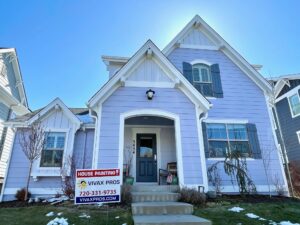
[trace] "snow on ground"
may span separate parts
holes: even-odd
[[[60,212],[56,214],[58,215],[59,216],[60,216],[64,213]]]
[[[229,211],[236,212],[240,212],[244,210],[243,208],[238,207],[234,207],[227,210]]]
[[[66,196],[62,196],[57,198],[52,198],[46,199],[46,201],[51,203],[57,201],[65,201],[70,199]]]
[[[260,218],[260,217],[252,213],[248,213],[244,215],[248,216],[247,217],[255,219]]]
[[[116,215],[115,219],[119,219],[121,217],[117,216]]]
[[[292,223],[289,221],[282,221],[278,224],[281,225],[300,225],[299,223]]]
[[[65,218],[56,218],[52,220],[47,223],[47,225],[68,225],[67,219]]]
[[[83,218],[90,218],[90,215],[85,214],[87,213],[83,213],[78,217]]]
[[[50,212],[46,214],[47,217],[54,216],[54,212]]]

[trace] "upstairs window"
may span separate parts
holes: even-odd
[[[41,162],[40,166],[43,167],[61,167],[62,165],[63,155],[65,144],[65,139],[66,133],[62,132],[47,132],[46,135],[46,142],[43,150],[42,151],[41,158]]]
[[[193,82],[200,83],[207,83],[211,84],[212,82],[210,71],[209,67],[207,65],[201,64],[196,64],[192,66],[193,70]]]
[[[251,155],[247,131],[245,124],[225,124],[209,123],[205,126],[207,126],[207,133],[209,152],[209,157],[216,158],[221,158],[226,157],[227,154],[231,152],[238,151],[245,157],[250,157]]]
[[[296,117],[296,116],[300,115],[300,102],[298,93],[296,94],[295,94],[291,96],[288,98],[290,107],[290,112],[291,110],[292,117]]]

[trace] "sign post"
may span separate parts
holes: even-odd
[[[76,177],[75,200],[75,204],[84,204],[107,203],[111,203],[120,202],[121,199],[120,194],[121,177],[120,173],[120,169],[98,169],[94,170],[86,169],[80,169],[76,170]]]

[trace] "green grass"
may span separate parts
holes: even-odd
[[[260,225],[269,224],[269,220],[273,220],[274,222],[289,221],[293,223],[300,223],[300,202],[286,201],[288,202],[264,203],[246,203],[232,204],[224,206],[222,203],[214,206],[202,208],[195,208],[195,215],[209,219],[213,222],[214,225],[234,225],[238,224],[247,225]],[[259,221],[258,219],[254,219],[248,218],[245,214],[247,213],[253,213],[263,218],[267,219],[267,221]],[[228,209],[234,206],[238,206],[246,210],[240,212],[240,213],[228,211]]]
[[[98,208],[95,206],[90,207],[88,206],[84,206],[76,207],[71,205],[51,206],[35,206],[15,208],[0,208],[0,224],[11,225],[45,225],[51,220],[57,217],[61,218],[62,217],[67,218],[70,225],[74,224],[77,225],[121,225],[125,223],[128,225],[132,225],[133,223],[131,218],[131,214],[129,209],[119,208],[109,208],[108,211],[106,207]],[[79,218],[79,214],[85,213],[91,216],[90,218]],[[55,213],[55,216],[48,217],[44,215],[52,211]],[[60,217],[56,214],[60,212],[64,213]],[[118,216],[120,218],[114,218]],[[108,218],[107,215],[107,210],[108,212]]]
[[[107,207],[85,206],[75,206],[71,203],[65,203],[58,206],[45,205],[43,206],[36,206],[12,208],[0,208],[0,224],[11,225],[46,225],[51,220],[58,216],[48,217],[45,216],[47,213],[53,211],[56,215],[59,211],[63,213],[61,217],[68,218],[69,224],[82,225],[121,225],[125,223],[128,225],[133,225],[130,208],[110,207],[108,210],[108,221],[106,221],[107,215]],[[300,223],[300,202],[291,201],[287,200],[288,201],[263,203],[236,203],[222,202],[204,207],[198,208],[195,207],[195,215],[211,220],[214,225],[235,225],[239,224],[246,225],[260,225],[269,224],[269,220],[272,220],[276,222],[285,221],[289,221],[295,223]],[[245,216],[246,213],[253,213],[268,220],[266,221],[260,221],[257,219],[252,219]],[[245,210],[239,213],[227,211],[234,206],[238,206],[244,208]],[[78,218],[81,213],[85,213],[91,216],[91,218]],[[118,219],[114,218],[119,215]]]

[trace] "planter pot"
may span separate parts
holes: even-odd
[[[134,177],[126,177],[125,180],[125,184],[133,185],[134,181]]]
[[[218,196],[217,195],[216,191],[208,191],[207,193],[207,197],[211,199],[214,199]]]

